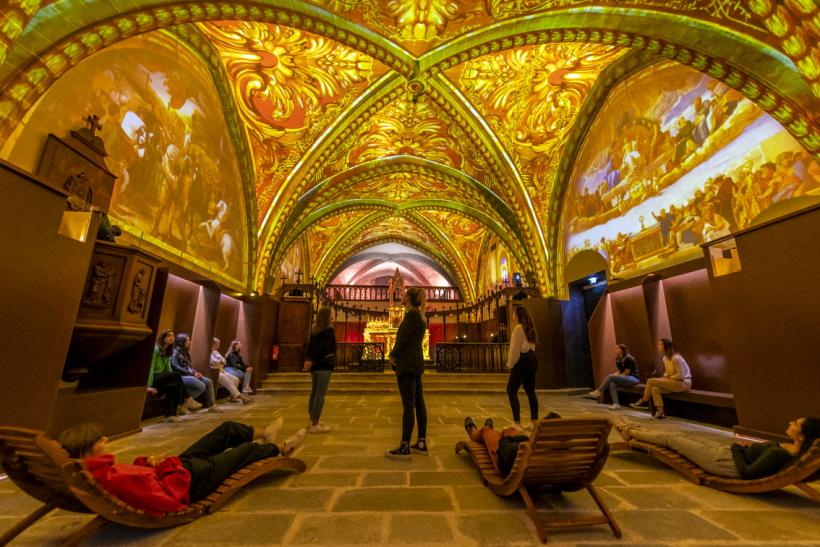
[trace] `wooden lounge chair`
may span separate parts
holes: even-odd
[[[461,441],[456,444],[456,453],[466,449],[481,473],[483,482],[499,496],[511,496],[517,493],[522,497],[542,542],[547,542],[547,532],[552,530],[602,524],[608,524],[615,536],[621,538],[621,531],[610,512],[592,484],[604,466],[608,455],[607,439],[611,426],[607,419],[578,419],[547,420],[535,422],[529,442],[520,442],[514,464],[508,476],[502,476],[495,467],[484,444],[468,441]],[[544,522],[538,515],[529,491],[547,487],[560,491],[577,491],[585,487],[604,516],[568,517],[561,520],[552,519]]]
[[[96,518],[65,540],[64,545],[78,545],[104,524],[111,522],[139,528],[163,528],[181,525],[216,511],[234,494],[247,484],[259,477],[273,471],[303,472],[307,468],[301,460],[282,457],[273,457],[255,462],[230,476],[209,496],[182,511],[155,516],[128,505],[106,492],[85,468],[80,460],[70,458],[67,452],[55,441],[48,438],[40,431],[7,427],[0,429],[0,463],[11,480],[23,491],[45,504],[24,518],[0,537],[0,546],[5,545],[45,515],[55,509],[97,514]]]
[[[668,448],[633,439],[627,443],[630,449],[645,453],[679,472],[690,482],[729,492],[746,494],[770,492],[789,486],[795,486],[815,501],[820,502],[820,493],[807,483],[820,479],[820,440],[816,440],[811,447],[796,461],[773,475],[757,479],[733,479],[710,474],[677,452]]]

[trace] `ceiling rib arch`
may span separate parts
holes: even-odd
[[[335,242],[329,246],[330,250],[323,254],[316,265],[313,273],[314,277],[324,283],[329,279],[329,275],[336,270],[339,263],[355,253],[353,249],[359,247],[351,244],[353,240],[369,228],[394,216],[392,213],[374,212],[361,219],[337,238]],[[445,238],[436,230],[431,230],[428,224],[421,222],[411,214],[401,216],[431,239],[438,248],[433,249],[424,244],[414,246],[441,261],[442,266],[450,264],[455,267],[454,272],[463,297],[471,302],[475,295],[475,287],[471,284],[472,277],[459,254],[450,241]]]
[[[352,199],[343,201],[337,201],[325,207],[315,210],[290,231],[281,248],[288,249],[309,227],[322,221],[322,219],[349,211],[360,210],[368,210],[388,212],[392,212],[394,216],[399,216],[403,213],[407,213],[426,210],[446,210],[462,215],[473,220],[486,227],[493,233],[509,248],[511,253],[522,263],[528,263],[523,259],[526,255],[520,241],[510,238],[509,228],[491,216],[468,205],[443,199],[434,199],[413,201],[408,203],[398,204],[386,200],[366,199]],[[277,264],[280,257],[275,257],[272,264]]]
[[[440,267],[444,270],[451,281],[455,280],[452,285],[459,289],[463,300],[465,296],[465,288],[462,283],[457,272],[448,267],[447,257],[437,250],[431,249],[419,242],[408,238],[394,235],[386,235],[368,239],[358,243],[349,249],[348,257],[337,256],[328,264],[321,277],[317,277],[318,284],[324,284],[331,280],[336,273],[342,269],[342,265],[353,256],[375,246],[387,243],[395,243],[407,246],[427,255]]]

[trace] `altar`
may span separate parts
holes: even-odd
[[[383,343],[385,352],[385,357],[387,357],[394,346],[398,327],[403,319],[405,310],[403,306],[388,306],[388,320],[372,320],[367,322],[363,334],[365,342]],[[429,331],[426,329],[422,343],[422,349],[425,359],[430,359],[429,342]]]

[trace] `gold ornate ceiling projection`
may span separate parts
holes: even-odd
[[[387,71],[386,67],[366,55],[326,38],[297,29],[264,23],[225,21],[198,25],[218,49],[233,87],[238,110],[247,127],[256,164],[256,187],[259,221],[265,214],[285,179],[296,166],[304,153],[351,102],[357,98],[370,84]]]
[[[451,242],[463,258],[475,280],[479,264],[479,256],[482,242],[488,231],[482,225],[467,217],[442,211],[431,210],[420,213],[422,217],[432,221],[436,226]]]
[[[321,259],[333,246],[337,239],[344,235],[345,231],[368,214],[368,211],[347,211],[340,214],[324,217],[321,221],[314,224],[306,231],[309,249],[310,269],[314,272]]]
[[[618,47],[578,43],[561,43],[527,47],[486,55],[448,70],[444,73],[461,91],[489,124],[516,165],[542,225],[548,220],[547,208],[553,180],[565,139],[585,98],[599,73],[627,50]]]

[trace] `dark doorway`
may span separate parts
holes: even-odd
[[[572,387],[594,387],[594,380],[592,366],[588,327],[588,322],[595,308],[606,290],[606,273],[602,271],[579,279],[569,284],[569,300],[562,303],[562,312],[567,374],[567,386]]]

